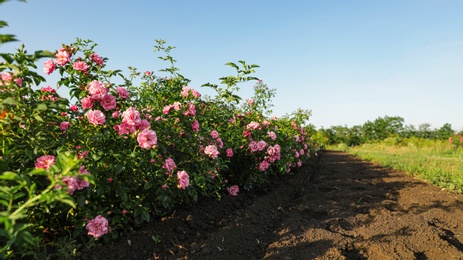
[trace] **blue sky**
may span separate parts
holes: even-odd
[[[0,17],[10,24],[0,33],[14,33],[31,52],[39,49],[56,50],[63,43],[72,43],[77,38],[90,39],[99,44],[96,50],[101,56],[109,57],[108,68],[126,69],[128,65],[144,70],[156,71],[165,67],[153,51],[154,39],[163,39],[176,48],[171,53],[178,62],[180,73],[191,80],[190,86],[205,94],[214,94],[209,89],[199,88],[204,82],[219,83],[218,78],[235,73],[225,62],[242,60],[260,65],[255,76],[261,78],[269,87],[278,90],[273,102],[275,115],[280,116],[300,108],[313,110],[310,122],[318,128],[339,125],[359,125],[387,115],[404,117],[406,124],[418,125],[429,122],[436,129],[449,122],[455,130],[463,130],[463,10],[463,0],[412,0],[362,1],[352,0],[310,1],[237,0],[233,1],[202,0],[188,1],[173,0],[169,1],[147,0],[128,1],[88,0],[31,0],[26,3],[11,1],[0,5]],[[239,94],[245,98],[252,95],[251,85],[243,85]],[[20,43],[8,43],[0,47],[1,52],[13,51]]]

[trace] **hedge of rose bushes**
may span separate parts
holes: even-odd
[[[14,257],[56,255],[62,257],[76,254],[83,247],[90,248],[98,243],[112,240],[129,231],[182,204],[193,203],[204,197],[238,196],[276,174],[286,174],[302,165],[305,160],[316,155],[317,148],[303,126],[310,112],[299,110],[280,119],[270,115],[270,101],[276,92],[251,75],[258,65],[248,65],[243,61],[227,64],[236,69],[238,75],[221,78],[221,86],[205,84],[218,92],[214,98],[201,95],[200,90],[189,86],[189,80],[180,75],[170,54],[172,47],[167,47],[159,40],[154,50],[163,52],[161,59],[170,62],[170,67],[160,71],[160,76],[150,70],[142,73],[130,67],[130,76],[125,76],[120,70],[105,70],[107,59],[95,52],[96,44],[78,39],[75,43],[63,46],[52,54],[43,52],[30,55],[22,48],[15,54],[2,54],[5,62],[0,65],[0,96],[0,125],[2,133],[0,202],[2,231],[0,235],[1,257]],[[70,99],[60,96],[54,87],[48,85],[45,78],[34,72],[37,58],[48,56],[41,69],[47,74],[60,74],[58,86],[68,91]],[[238,83],[255,80],[254,95],[243,101],[236,94]]]

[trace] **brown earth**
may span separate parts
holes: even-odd
[[[463,259],[463,212],[463,195],[444,191],[412,177],[358,159],[348,154],[334,151],[325,151],[318,159],[302,168],[294,175],[275,178],[268,185],[249,192],[241,191],[238,197],[227,197],[219,201],[205,201],[197,205],[182,209],[139,230],[118,241],[82,254],[81,259],[240,259],[450,259]]]

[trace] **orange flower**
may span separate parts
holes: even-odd
[[[6,117],[7,113],[7,111],[6,110],[2,110],[1,114],[0,115],[0,120],[1,120]]]

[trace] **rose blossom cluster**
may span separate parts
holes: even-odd
[[[44,66],[43,70],[48,76],[56,69],[56,65],[63,66],[70,62],[71,53],[73,53],[75,49],[73,48],[61,48],[56,54],[54,60],[50,59],[44,62]],[[83,61],[77,59],[72,65],[74,70],[83,72],[83,73],[87,74],[90,67],[90,65]],[[96,53],[94,53],[89,55],[90,60],[96,63],[98,67],[102,67],[104,65],[104,61],[102,57],[101,57]]]
[[[192,95],[196,98],[200,98],[201,96],[201,95],[197,90],[193,89],[192,89],[188,86],[184,86],[182,89],[181,95],[184,97],[188,97],[189,93],[191,92]]]
[[[252,141],[249,145],[250,150],[253,152],[262,151],[267,147],[267,143],[264,141],[263,140],[256,142],[257,141]]]
[[[120,135],[133,133],[137,131],[138,130],[142,131],[150,127],[150,123],[145,119],[141,119],[140,114],[141,113],[134,108],[135,107],[131,107],[125,110],[122,114],[122,123],[118,125],[115,125],[114,128],[118,133]]]
[[[16,78],[14,79],[13,73],[10,72],[0,73],[0,86],[6,86],[10,85],[13,80],[17,85],[22,86],[22,78]]]

